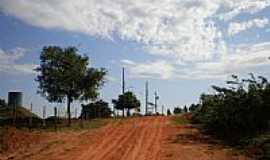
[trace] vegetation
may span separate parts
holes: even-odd
[[[269,128],[270,112],[270,85],[267,80],[267,79],[261,76],[257,78],[252,74],[250,74],[250,78],[241,80],[235,75],[232,76],[233,80],[226,83],[230,85],[228,88],[213,86],[213,89],[217,92],[213,95],[209,94],[208,95],[204,94],[201,97],[201,105],[195,114],[195,120],[202,123],[208,129],[213,131],[219,135],[228,138],[237,138],[245,136],[250,136],[256,134],[265,130]]]
[[[123,94],[119,95],[118,99],[113,99],[112,102],[114,106],[114,108],[118,110],[122,110],[127,109],[127,116],[130,116],[130,111],[131,109],[135,109],[139,110],[140,106],[140,101],[139,101],[134,93],[130,91],[128,91]],[[124,117],[124,113],[123,111],[123,115]]]
[[[185,105],[183,110],[186,114],[188,111],[187,106]]]
[[[171,119],[172,120],[172,124],[175,125],[182,125],[190,123],[190,122],[186,117],[185,115],[178,115],[180,116],[176,116]]]
[[[112,117],[111,116],[112,112],[110,108],[109,107],[108,103],[102,100],[100,100],[98,101],[84,105],[82,103],[82,110],[81,117],[85,119],[104,118]]]
[[[199,108],[200,104],[191,104],[189,108],[190,113],[191,112],[194,112],[195,111]]]
[[[86,56],[82,56],[78,54],[78,50],[74,47],[63,48],[55,46],[49,46],[43,48],[40,57],[40,66],[35,69],[39,74],[36,79],[39,84],[39,88],[38,93],[45,97],[49,102],[63,102],[66,98],[67,102],[68,124],[70,125],[71,121],[70,104],[75,100],[93,100],[97,98],[98,94],[97,90],[104,84],[104,77],[106,73],[105,69],[88,68],[89,62],[89,58]]]
[[[173,112],[174,114],[178,114],[182,113],[182,109],[179,107],[175,107],[177,108],[174,108]]]
[[[168,116],[172,114],[171,113],[170,109],[167,109],[167,114]]]
[[[1,99],[0,97],[0,107],[4,106],[2,107],[7,106],[6,101],[5,103],[5,99]]]

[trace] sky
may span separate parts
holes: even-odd
[[[199,94],[213,92],[210,85],[225,85],[225,81],[229,79],[232,74],[236,74],[242,77],[247,77],[250,72],[270,78],[269,61],[270,53],[270,0],[138,0],[134,1],[128,0],[39,0],[0,0],[0,97],[7,99],[8,91],[22,91],[24,95],[23,104],[28,108],[32,102],[34,112],[40,114],[44,105],[48,110],[48,116],[52,113],[54,105],[64,109],[65,104],[56,104],[48,103],[45,98],[37,94],[37,83],[34,79],[37,75],[33,69],[39,65],[39,56],[43,47],[53,45],[64,47],[73,46],[77,47],[80,54],[89,56],[91,67],[105,67],[108,72],[106,83],[100,91],[100,98],[109,102],[121,93],[121,68],[126,67],[126,89],[134,92],[141,101],[142,105],[142,111],[144,111],[144,83],[149,80],[150,100],[154,101],[154,94],[155,90],[160,97],[159,106],[164,105],[167,109],[199,102]],[[74,102],[72,109],[74,115],[75,108],[80,109],[80,102]]]

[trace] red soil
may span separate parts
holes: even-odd
[[[243,156],[234,154],[231,149],[222,146],[210,140],[210,138],[204,136],[196,129],[191,126],[185,125],[179,127],[171,125],[169,117],[145,117],[141,118],[133,118],[115,123],[113,122],[101,128],[77,132],[25,133],[15,130],[11,137],[8,137],[9,144],[14,147],[9,148],[7,152],[1,155],[0,153],[0,159],[6,159],[49,160],[132,160],[175,160],[179,159],[184,160],[189,160],[193,159],[200,160],[237,160],[235,159],[243,160],[248,159]]]

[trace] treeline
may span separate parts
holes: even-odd
[[[230,86],[226,87],[212,86],[215,92],[216,93],[210,94],[202,94],[200,98],[200,104],[194,105],[190,109],[193,113],[193,122],[199,123],[203,124],[204,128],[213,133],[224,138],[234,141],[244,137],[251,137],[259,133],[261,133],[269,129],[270,113],[270,85],[267,79],[261,76],[256,77],[252,74],[250,74],[250,77],[246,79],[240,79],[235,75],[232,76],[232,80],[225,82]]]

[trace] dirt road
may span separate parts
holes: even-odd
[[[200,160],[219,160],[246,159],[243,156],[237,155],[227,148],[210,141],[208,138],[200,134],[197,129],[194,128],[187,125],[177,126],[172,125],[169,117],[146,117],[142,118],[134,118],[110,123],[104,127],[95,130],[91,130],[78,133],[51,133],[51,135],[47,135],[47,140],[28,147],[22,151],[17,151],[5,158],[22,159],[59,160],[161,160],[189,160],[193,159]]]

